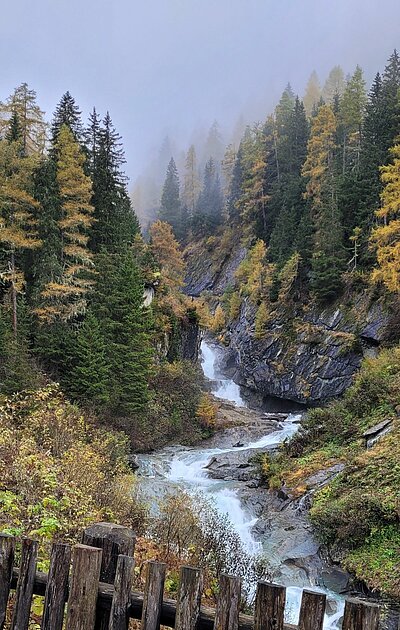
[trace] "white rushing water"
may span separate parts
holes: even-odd
[[[218,398],[232,402],[238,406],[246,407],[246,402],[242,399],[239,386],[231,379],[224,378],[217,370],[216,361],[216,354],[211,345],[204,341],[201,343],[202,364],[202,368],[205,376],[214,383],[213,394]]]
[[[170,447],[152,455],[139,456],[140,476],[152,480],[150,491],[153,496],[157,496],[157,488],[160,493],[173,487],[182,487],[189,491],[200,491],[211,498],[215,506],[221,514],[227,515],[235,530],[240,537],[244,549],[250,554],[262,554],[262,543],[256,540],[252,532],[253,528],[257,521],[257,517],[247,511],[240,500],[238,490],[238,482],[212,479],[207,474],[207,466],[213,457],[226,453],[277,446],[285,439],[294,435],[298,428],[299,415],[290,414],[277,430],[243,446],[226,448],[196,448]],[[202,365],[205,376],[213,382],[213,394],[219,398],[232,402],[237,406],[247,406],[240,393],[240,387],[230,379],[223,377],[218,370],[217,353],[213,346],[204,341],[201,346],[202,356]],[[286,620],[291,623],[297,623],[301,600],[302,588],[297,585],[287,584],[287,609],[289,613]],[[338,606],[335,613],[326,617],[324,626],[327,630],[336,629],[343,610],[343,603],[337,595],[309,584],[315,590],[320,590],[336,601]]]

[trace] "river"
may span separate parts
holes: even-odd
[[[285,420],[273,431],[254,440],[239,446],[229,446],[223,445],[206,448],[200,446],[193,448],[178,446],[168,447],[152,454],[138,456],[139,469],[138,473],[144,493],[148,499],[155,500],[173,488],[183,488],[189,491],[200,491],[210,497],[218,510],[227,516],[240,537],[244,549],[253,555],[263,554],[271,565],[278,568],[276,581],[287,586],[287,622],[297,623],[302,591],[305,587],[327,593],[330,602],[329,611],[325,618],[325,629],[336,629],[343,612],[343,597],[329,589],[321,587],[320,577],[315,571],[311,578],[307,572],[291,566],[290,562],[284,562],[284,555],[286,531],[294,527],[280,527],[281,512],[271,512],[272,526],[267,532],[257,535],[258,516],[252,512],[248,502],[244,501],[242,491],[244,484],[240,481],[212,479],[208,476],[206,467],[213,458],[226,454],[277,446],[286,438],[291,437],[297,431],[301,416],[297,414],[289,414]],[[212,392],[219,399],[233,403],[240,409],[246,407],[246,403],[241,394],[239,386],[220,372],[218,368],[218,348],[204,340],[201,347],[202,357],[202,367],[205,375],[212,383]],[[306,543],[311,547],[315,543],[306,539]],[[304,535],[304,527],[300,534]]]

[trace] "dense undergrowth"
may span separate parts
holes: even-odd
[[[399,418],[400,384],[400,348],[382,350],[376,358],[366,359],[353,385],[342,399],[322,408],[309,411],[298,433],[275,460],[265,456],[262,463],[263,474],[270,487],[276,488],[284,484],[296,496],[300,496],[310,489],[312,474],[338,464],[344,465],[344,469],[314,495],[310,516],[321,539],[327,546],[333,558],[337,559],[358,578],[364,580],[369,587],[400,598],[400,422]],[[392,430],[367,449],[362,436],[365,430],[385,420],[392,420]]]

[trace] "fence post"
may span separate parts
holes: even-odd
[[[12,576],[15,548],[15,541],[14,537],[2,534],[4,535],[0,535],[0,630],[4,630],[3,629],[5,623],[7,606]]]
[[[286,595],[286,588],[264,582],[259,582],[257,588],[254,624],[254,630],[283,630],[285,601]]]
[[[131,593],[133,582],[134,558],[131,556],[120,555],[118,558],[116,573],[114,584],[114,590],[110,615],[109,626],[109,630],[128,630],[129,622],[129,609]]]
[[[84,545],[74,545],[72,552],[72,566],[66,625],[69,630],[93,630],[95,622],[99,581],[101,566],[102,550]]]
[[[126,527],[110,523],[97,523],[86,528],[83,533],[82,540],[82,544],[102,549],[103,553],[101,566],[100,581],[110,584],[114,583],[119,555],[133,556],[134,552],[136,538],[134,532],[130,529]],[[95,628],[97,630],[108,630],[110,617],[110,611],[97,609]]]
[[[54,543],[52,547],[50,563],[45,598],[43,616],[41,626],[41,630],[62,630],[65,606],[68,594],[68,581],[71,557],[71,549],[69,545],[61,543]]]
[[[303,590],[300,612],[299,625],[299,630],[322,630],[326,605],[326,594],[318,593],[307,590]]]
[[[377,604],[369,603],[358,599],[352,598],[347,600],[346,599],[342,630],[377,630],[379,626],[380,608]]]
[[[17,583],[15,600],[11,626],[11,630],[27,630],[29,625],[31,604],[36,570],[38,542],[30,539],[23,539],[22,544],[20,569]]]
[[[214,630],[238,630],[239,616],[239,612],[241,601],[241,582],[240,578],[225,575],[221,575],[219,584],[220,589],[215,612]]]
[[[180,583],[178,597],[176,605],[176,611],[175,630],[194,630],[197,626],[200,610],[200,606],[202,591],[202,577],[200,569],[184,566],[180,568]]]
[[[147,572],[143,603],[141,626],[141,630],[159,630],[164,588],[166,569],[166,564],[152,561],[147,563]]]

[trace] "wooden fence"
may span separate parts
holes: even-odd
[[[114,524],[100,523],[85,529],[81,543],[72,547],[58,542],[53,545],[48,575],[36,571],[37,541],[22,539],[20,567],[14,569],[15,538],[4,535],[0,535],[0,630],[4,629],[10,591],[15,590],[11,626],[11,630],[28,630],[32,598],[34,594],[44,596],[44,610],[41,625],[42,630],[99,630],[127,630],[130,618],[141,620],[142,630],[158,630],[161,625],[182,630],[321,630],[325,611],[326,595],[305,590],[303,594],[298,627],[284,624],[285,588],[264,582],[258,582],[254,618],[240,613],[241,587],[240,578],[222,575],[216,609],[201,606],[202,584],[201,570],[185,566],[181,567],[177,602],[163,597],[166,564],[149,561],[144,594],[132,591],[135,537],[131,530]],[[350,598],[345,605],[343,630],[377,630],[379,623],[379,606]]]

